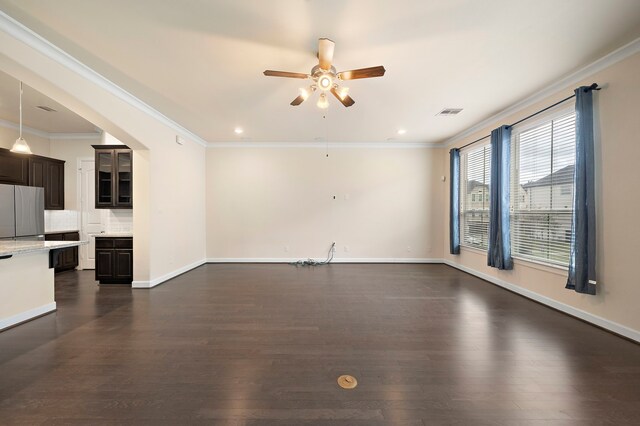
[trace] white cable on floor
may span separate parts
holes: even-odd
[[[306,260],[301,260],[294,262],[290,262],[289,265],[300,266],[320,266],[329,264],[332,261],[334,253],[335,242],[333,242],[331,246],[326,260],[324,261],[317,261],[313,259],[309,258]]]

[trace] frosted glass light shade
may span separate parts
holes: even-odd
[[[23,137],[19,137],[15,142],[12,147],[10,151],[16,153],[28,154],[32,154],[32,152],[26,141]]]

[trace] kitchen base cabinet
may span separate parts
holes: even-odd
[[[95,269],[95,279],[102,284],[131,284],[133,280],[133,245],[131,237],[96,237],[96,247],[95,258],[96,262]]]
[[[60,251],[54,266],[56,273],[77,268],[79,264],[78,257],[78,246],[58,250]],[[65,232],[63,233],[49,233],[45,235],[45,241],[78,241],[80,240],[78,232]]]

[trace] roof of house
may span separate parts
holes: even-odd
[[[478,187],[487,187],[487,189],[489,185],[475,180],[471,180],[467,182],[467,186],[466,187],[467,193],[471,193],[472,192]]]
[[[538,180],[529,182],[521,186],[526,189],[534,187],[557,185],[565,184],[573,182],[575,166],[571,164],[560,169]]]

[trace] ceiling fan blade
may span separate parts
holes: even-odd
[[[334,87],[330,91],[345,107],[349,107],[353,105],[355,102],[348,94],[345,94],[342,98]]]
[[[289,104],[293,106],[297,106],[299,105],[306,100],[306,97],[302,96],[304,95],[299,95]]]
[[[319,43],[318,56],[320,68],[326,70],[330,70],[331,68],[334,52],[335,44],[332,40],[325,38],[320,38]]]
[[[383,66],[375,66],[377,67],[372,67],[360,69],[345,71],[338,73],[338,78],[342,80],[348,80],[368,78],[376,77],[380,77],[384,75],[386,70]]]
[[[292,78],[305,79],[309,77],[309,75],[308,74],[300,73],[289,72],[279,71],[269,70],[265,70],[264,73],[265,76],[281,77],[288,78]]]

